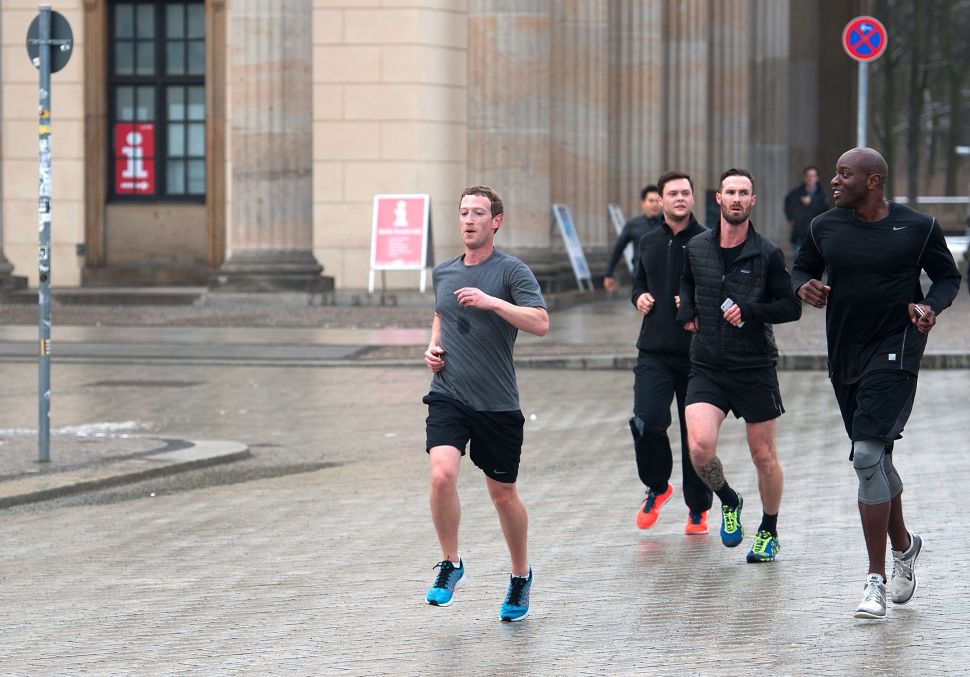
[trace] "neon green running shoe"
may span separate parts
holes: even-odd
[[[723,544],[727,547],[735,547],[741,544],[743,540],[743,531],[740,520],[743,501],[740,493],[737,493],[738,501],[738,505],[733,508],[722,504],[721,508],[722,512],[722,523],[720,531],[720,536]]]
[[[753,545],[747,556],[747,563],[771,562],[775,560],[777,555],[781,551],[779,539],[766,530],[760,530],[757,534]]]

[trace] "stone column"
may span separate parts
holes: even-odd
[[[695,199],[695,213],[703,221],[703,196],[705,189],[713,187],[709,176],[708,145],[710,117],[708,91],[708,70],[709,62],[708,41],[711,19],[711,4],[705,0],[666,0],[664,7],[666,36],[663,98],[666,104],[664,119],[664,169],[678,169],[690,173],[694,179]]]
[[[708,175],[711,189],[717,189],[718,180],[722,172],[731,167],[750,168],[750,145],[748,121],[755,93],[751,88],[750,47],[751,0],[721,0],[710,5],[712,28],[710,51],[710,71],[711,75],[710,100],[711,109]]]
[[[604,248],[615,239],[607,218],[608,68],[608,8],[606,0],[586,0],[582,2],[558,2],[552,4],[552,64],[551,119],[552,142],[551,153],[552,201],[565,203],[570,206],[578,234],[589,259],[591,251]],[[560,241],[555,247],[565,249]]]
[[[758,200],[753,220],[760,232],[784,247],[789,237],[788,226],[783,214],[783,200],[789,186],[789,143],[790,123],[789,112],[790,0],[752,0],[751,31],[752,66],[750,131],[752,144],[750,168],[755,177]]]
[[[507,221],[498,237],[498,247],[528,258],[546,253],[550,244],[550,20],[548,3],[543,0],[523,0],[512,4],[491,0],[471,0],[468,10],[468,183],[492,185],[503,197]]]
[[[621,204],[628,219],[640,213],[639,192],[644,186],[655,181],[664,170],[662,158],[663,131],[662,127],[663,113],[661,72],[663,67],[662,4],[654,2],[645,3],[640,0],[611,0],[609,7],[609,169],[609,202]]]
[[[213,282],[213,288],[242,291],[319,290],[328,286],[320,276],[322,269],[312,253],[312,0],[281,0],[271,3],[260,0],[234,0],[229,4],[228,69],[230,103],[228,109],[231,165],[230,184],[231,203],[227,237],[227,258]]]
[[[819,60],[818,56],[820,8],[817,3],[797,3],[792,3],[789,29],[791,48],[789,67],[790,93],[789,109],[790,129],[789,143],[790,151],[788,181],[790,187],[801,181],[802,169],[807,165],[819,165],[821,161],[817,153],[819,137],[818,103],[819,93]],[[825,167],[822,176],[831,169]],[[825,86],[829,87],[830,83],[826,81]]]

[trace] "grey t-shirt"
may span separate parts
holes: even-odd
[[[433,277],[437,313],[440,319],[440,344],[444,350],[445,367],[432,377],[430,389],[464,403],[474,411],[514,411],[520,409],[513,360],[513,348],[518,330],[492,311],[460,306],[453,292],[464,287],[474,287],[491,296],[525,307],[546,307],[537,280],[529,268],[519,259],[495,250],[489,258],[477,265],[466,266],[462,256],[446,260],[434,268]]]

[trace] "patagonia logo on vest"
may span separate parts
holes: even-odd
[[[743,266],[740,270],[740,273],[747,274],[751,274],[751,272],[752,272],[750,268],[743,268]]]

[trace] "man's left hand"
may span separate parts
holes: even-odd
[[[924,304],[909,304],[908,309],[911,321],[921,333],[926,334],[936,325],[936,315],[932,308]],[[915,307],[918,305],[925,313],[921,316],[916,312]]]
[[[484,293],[480,289],[471,287],[457,289],[454,293],[459,304],[465,307],[472,307],[484,310],[493,310],[496,306],[496,299],[493,297]]]
[[[723,316],[726,321],[732,325],[737,327],[742,323],[741,310],[739,306],[735,303],[728,310],[724,311]]]

